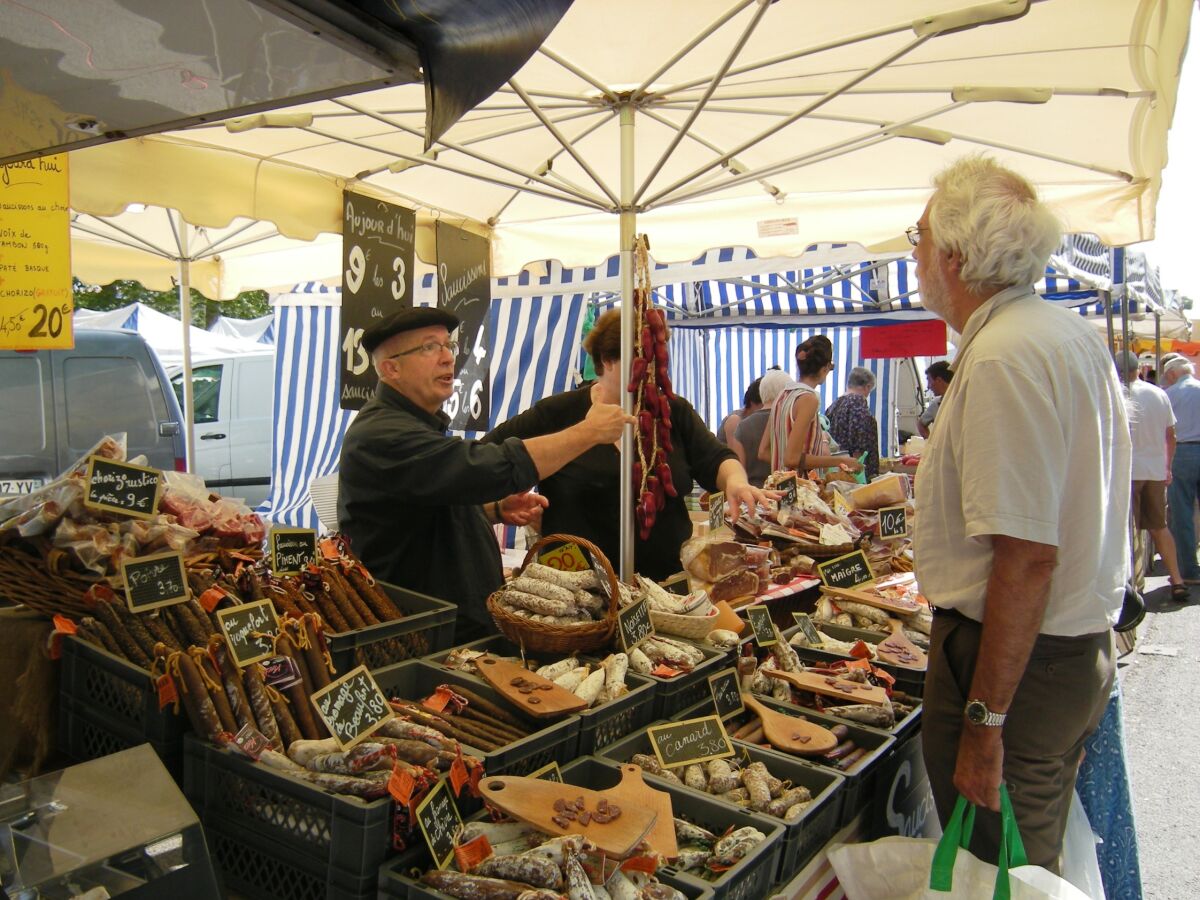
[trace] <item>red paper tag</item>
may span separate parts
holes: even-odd
[[[406,807],[410,807],[412,794],[415,787],[415,780],[409,769],[398,766],[394,766],[387,785],[389,793],[396,801]]]
[[[625,872],[636,871],[651,874],[656,872],[658,865],[658,861],[657,857],[648,855],[633,856],[626,860],[620,865],[620,869]]]
[[[260,732],[248,724],[242,727],[234,737],[234,745],[256,762],[264,751],[269,748],[271,742]]]
[[[229,554],[232,558],[246,562],[255,563],[257,558],[238,551],[230,551]]]
[[[200,595],[198,601],[206,612],[211,613],[215,610],[218,604],[227,596],[225,592],[219,588],[214,586],[209,588]]]
[[[469,781],[469,774],[462,756],[461,746],[456,746],[456,756],[451,765],[449,771],[449,779],[456,797],[461,796],[462,787]]]
[[[481,835],[455,848],[455,860],[460,871],[468,873],[480,863],[493,855],[493,851],[486,835]]]
[[[653,668],[651,674],[665,678],[671,678],[681,674],[681,670],[670,667],[660,663]]]
[[[69,618],[60,614],[53,615],[53,622],[56,631],[65,634],[77,634],[77,626],[75,622]]]
[[[854,644],[849,652],[851,656],[860,659],[869,659],[871,656],[871,651],[866,642],[860,639]]]
[[[444,710],[453,696],[453,692],[445,686],[437,687],[434,693],[422,701],[422,705],[434,712],[440,712]]]
[[[323,538],[318,545],[322,556],[327,560],[333,561],[339,559],[340,554],[336,544],[331,538]]]
[[[164,709],[168,706],[173,705],[177,700],[177,691],[173,680],[170,675],[163,674],[156,681],[158,693],[159,705],[160,710]]]

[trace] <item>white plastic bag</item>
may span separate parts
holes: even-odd
[[[1103,900],[1105,894],[1097,854],[1097,838],[1091,826],[1077,791],[1073,792],[1072,801],[1064,838],[1062,861],[1062,872],[1065,879],[1089,897]]]

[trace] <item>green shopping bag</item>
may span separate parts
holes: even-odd
[[[930,890],[952,892],[955,861],[959,849],[968,850],[972,834],[976,808],[960,795],[933,856],[929,882]],[[1029,865],[1006,786],[1002,784],[1000,790],[1001,840],[993,900],[1009,900],[1011,892],[1009,869]]]

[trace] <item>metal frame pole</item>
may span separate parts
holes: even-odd
[[[189,472],[193,471],[195,459],[195,439],[194,428],[195,410],[190,338],[191,316],[190,281],[190,265],[187,226],[181,214],[177,236],[180,251],[179,270],[179,295],[183,334],[182,349],[185,429],[185,469]]]
[[[633,201],[635,192],[634,175],[634,106],[628,99],[620,104],[620,205],[619,210],[620,240],[621,338],[621,388],[629,384],[634,336],[634,257],[636,217]],[[634,503],[632,477],[632,462],[635,453],[633,428],[627,425],[622,433],[619,488],[620,515],[620,548],[619,575],[622,580],[631,581],[635,571],[634,548]],[[628,415],[633,413],[633,395],[622,389],[621,407]]]

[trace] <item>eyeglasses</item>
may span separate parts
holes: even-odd
[[[391,359],[416,354],[427,357],[435,356],[444,349],[456,356],[459,348],[458,342],[453,340],[442,342],[430,340],[408,350],[394,354],[387,359]]]
[[[919,244],[921,233],[925,230],[929,230],[916,225],[908,227],[905,231],[905,234],[911,245],[915,247]]]

